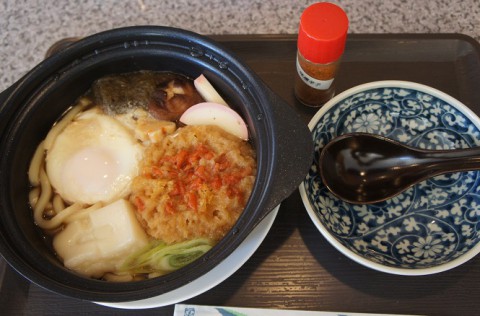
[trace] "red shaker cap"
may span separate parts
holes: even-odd
[[[336,61],[343,53],[345,46],[349,22],[346,13],[338,6],[334,4],[326,2],[322,2],[313,4],[305,9],[301,16],[299,30],[297,46],[303,57],[308,60],[315,63],[328,63]]]

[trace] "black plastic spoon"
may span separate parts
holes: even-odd
[[[339,136],[327,144],[321,151],[318,165],[323,183],[332,193],[342,200],[356,204],[369,204],[384,201],[397,195],[419,182],[434,176],[446,173],[463,171],[480,170],[480,147],[457,150],[424,150],[405,145],[387,138],[377,135],[361,133],[353,133]]]

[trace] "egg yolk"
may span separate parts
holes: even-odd
[[[87,147],[80,150],[70,157],[65,166],[63,176],[63,183],[72,183],[80,195],[101,197],[111,195],[117,188],[122,187],[122,182],[131,180],[129,176],[122,174],[122,169],[121,162],[115,157],[115,153],[106,148],[96,147]]]

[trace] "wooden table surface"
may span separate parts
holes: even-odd
[[[410,277],[386,274],[369,269],[348,259],[328,243],[317,230],[308,215],[297,191],[282,203],[276,219],[267,237],[252,257],[232,276],[214,288],[183,303],[192,304],[350,312],[437,315],[478,315],[480,308],[480,257],[476,257],[460,267],[435,275]],[[408,80],[426,84],[450,94],[480,114],[480,51],[478,43],[466,37],[457,35],[353,35],[349,37],[341,69],[337,79],[337,93],[359,84],[378,80],[393,79]],[[221,36],[213,37],[232,50],[256,72],[275,91],[302,115],[307,123],[316,111],[298,104],[293,95],[292,86],[295,68],[296,40],[294,36],[270,35],[258,36]],[[0,276],[3,280],[0,290],[0,307],[6,314],[37,315],[77,315],[97,313],[104,315],[172,315],[174,306],[168,306],[146,310],[129,311],[109,308],[52,293],[30,283],[4,265],[0,265]]]

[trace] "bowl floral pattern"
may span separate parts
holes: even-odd
[[[352,259],[378,270],[400,274],[426,274],[438,272],[451,268],[478,253],[480,248],[476,247],[480,238],[480,171],[474,171],[441,175],[422,182],[399,195],[384,202],[367,205],[354,205],[340,200],[330,193],[322,183],[317,167],[320,150],[333,138],[346,133],[359,132],[378,134],[419,148],[440,150],[480,146],[479,119],[461,103],[437,90],[425,86],[407,82],[385,81],[360,86],[342,93],[324,106],[310,122],[315,145],[314,162],[305,180],[300,187],[302,198],[311,218],[326,238]]]

